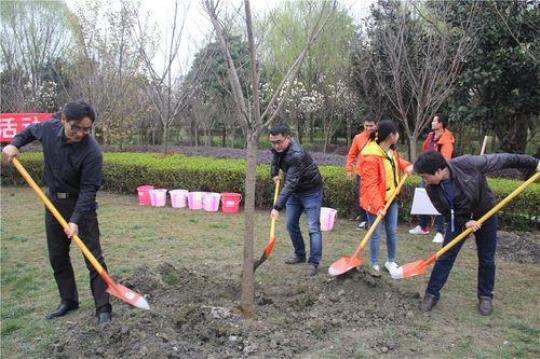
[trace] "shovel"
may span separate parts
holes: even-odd
[[[391,273],[392,278],[397,279],[407,278],[424,274],[426,271],[428,266],[432,265],[435,261],[459,242],[472,233],[472,228],[468,228],[434,254],[428,258],[405,264]],[[477,222],[482,224],[514,198],[522,192],[531,184],[540,178],[540,172],[537,173],[528,180],[522,184],[494,207],[480,218]]]
[[[77,235],[73,235],[71,238],[76,244],[101,277],[108,284],[107,292],[121,300],[138,308],[149,310],[150,308],[148,303],[144,297],[126,287],[114,282],[110,277],[103,267],[96,259]],[[28,173],[16,157],[12,161],[13,164],[35,192],[64,229],[69,228],[69,225]]]
[[[370,227],[368,231],[365,235],[358,247],[352,256],[345,256],[341,258],[335,262],[329,267],[328,272],[331,276],[335,276],[343,274],[357,267],[363,263],[363,259],[359,257],[360,254],[364,249],[368,241],[371,237],[376,228],[383,218],[383,215],[378,215],[376,219]],[[400,191],[404,184],[408,176],[406,173],[401,180],[398,186],[394,191],[384,207],[384,212],[386,212]]]
[[[268,258],[272,251],[276,241],[275,234],[275,229],[276,219],[272,218],[271,220],[270,237],[269,241],[266,246],[261,256],[254,264],[254,271]],[[273,204],[275,204],[277,200],[279,192],[280,180],[279,178],[276,182],[274,195]]]

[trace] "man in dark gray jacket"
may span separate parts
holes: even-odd
[[[490,315],[492,311],[492,302],[495,277],[495,256],[497,237],[497,217],[493,216],[481,225],[476,221],[496,205],[496,200],[487,183],[485,173],[507,168],[535,168],[540,171],[539,160],[527,155],[511,154],[495,154],[480,156],[465,155],[448,161],[438,152],[430,151],[421,155],[414,165],[416,171],[427,184],[426,188],[428,196],[437,210],[445,216],[448,224],[443,244],[447,244],[467,228],[472,228],[474,232],[479,260],[478,275],[478,285],[479,311],[482,316]],[[460,241],[436,261],[426,292],[418,308],[423,312],[428,312],[435,306],[440,297],[440,291],[445,284],[456,257],[464,241]]]
[[[290,138],[288,127],[280,124],[270,130],[269,139],[272,145],[273,158],[271,168],[271,176],[275,182],[279,177],[279,168],[285,173],[284,185],[274,206],[271,213],[272,218],[277,219],[281,210],[286,206],[287,227],[295,252],[293,256],[286,260],[286,264],[295,264],[305,262],[306,258],[305,245],[299,225],[300,217],[303,211],[307,216],[310,239],[310,250],[308,275],[312,276],[316,275],[322,254],[322,235],[320,225],[320,214],[322,202],[322,179],[318,168],[308,153],[297,143]]]

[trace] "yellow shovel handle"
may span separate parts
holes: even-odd
[[[66,221],[32,178],[26,170],[22,165],[17,158],[13,158],[12,163],[17,169],[23,177],[40,198],[45,205],[64,229],[69,228],[69,226]],[[80,249],[84,255],[91,263],[99,274],[101,275],[104,270],[102,266],[95,258],[82,241],[77,235],[73,235],[72,239]]]
[[[507,204],[518,195],[522,192],[535,181],[540,178],[540,172],[538,172],[529,179],[523,183],[510,194],[489,211],[485,214],[478,220],[475,222],[483,223],[486,221],[494,214]],[[468,228],[446,245],[438,251],[435,255],[436,258],[438,258],[445,253],[450,249],[457,243],[467,236],[472,233],[472,228]]]
[[[353,257],[357,257],[366,245],[368,241],[371,237],[373,233],[384,216],[379,214],[376,219],[370,227],[368,231],[365,235],[360,244],[358,248],[353,255]],[[386,213],[394,200],[401,190],[405,183],[407,178],[408,178],[408,174],[405,174],[398,185],[392,193],[389,199],[386,203],[384,208],[384,212]]]
[[[273,200],[273,204],[274,204],[278,201],[277,200],[279,194],[279,190],[280,184],[281,179],[277,179],[275,186],[275,188]],[[271,220],[270,237],[271,238],[273,238],[275,234],[275,231],[276,219],[272,218]]]

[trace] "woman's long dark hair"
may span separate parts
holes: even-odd
[[[370,134],[370,139],[375,141],[379,144],[386,139],[391,135],[399,132],[398,126],[391,120],[384,120],[379,122],[377,130]],[[391,149],[395,149],[395,145],[392,145]]]

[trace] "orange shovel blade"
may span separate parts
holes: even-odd
[[[329,267],[328,272],[331,276],[337,276],[345,273],[355,268],[363,263],[362,258],[354,256],[344,256],[334,263]]]
[[[114,283],[107,288],[107,292],[121,300],[135,307],[142,309],[149,310],[150,308],[148,303],[144,297],[137,293],[124,286],[117,283]]]
[[[276,237],[272,237],[269,242],[266,246],[264,251],[259,260],[257,260],[254,264],[254,271],[263,263],[266,261],[266,260],[270,255],[272,251],[276,241]]]
[[[417,261],[405,264],[393,271],[391,275],[393,279],[401,279],[415,276],[422,275],[426,272],[427,267],[430,263],[423,259]]]
[[[136,292],[124,286],[113,281],[107,273],[106,270],[99,274],[108,286],[107,291],[108,293],[129,304],[135,307],[142,309],[148,310],[150,309],[149,305],[147,301],[143,296]]]

